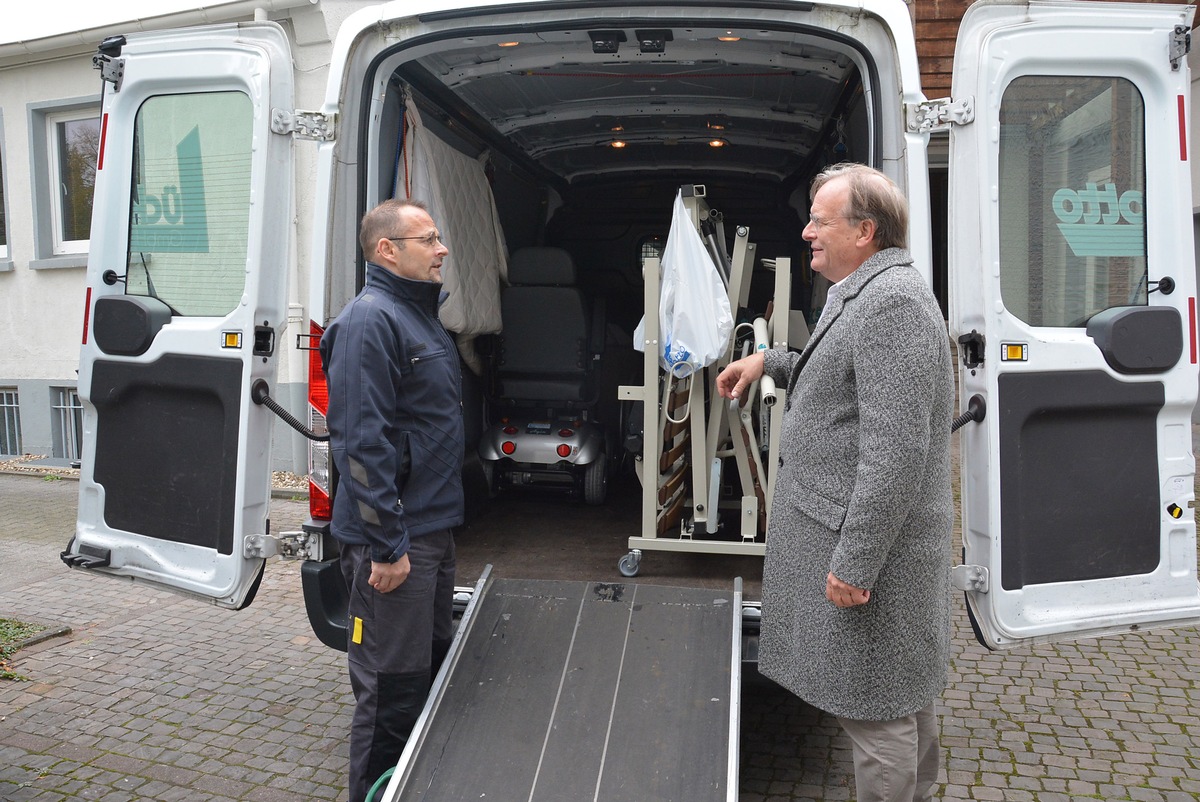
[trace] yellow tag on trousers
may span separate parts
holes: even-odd
[[[354,622],[352,638],[353,643],[358,644],[362,644],[363,619],[355,617]]]

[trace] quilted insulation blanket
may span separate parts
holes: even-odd
[[[425,127],[415,106],[410,99],[406,108],[407,129],[402,157],[406,162],[399,172],[395,196],[424,200],[450,249],[442,268],[444,287],[449,295],[439,314],[446,328],[457,335],[460,349],[469,365],[476,369],[471,341],[479,334],[498,333],[501,329],[500,290],[507,277],[507,251],[494,200],[484,169],[486,153],[478,159],[472,158],[448,145]]]

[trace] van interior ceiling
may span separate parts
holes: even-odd
[[[502,248],[509,255],[527,246],[558,246],[573,257],[582,294],[605,316],[606,344],[598,373],[598,403],[587,413],[617,431],[623,424],[616,386],[638,381],[642,357],[632,349],[632,334],[643,313],[642,259],[661,254],[671,222],[673,199],[682,186],[701,185],[729,243],[738,227],[747,226],[762,258],[791,257],[794,267],[791,307],[811,315],[814,288],[802,233],[810,178],[829,164],[847,160],[878,164],[880,160],[878,97],[884,94],[872,60],[860,43],[829,30],[774,22],[755,29],[726,26],[718,18],[693,24],[665,18],[638,22],[627,17],[580,21],[537,28],[463,30],[460,19],[454,37],[415,37],[374,56],[374,77],[362,91],[360,185],[362,210],[389,195],[404,197],[411,156],[406,139],[414,120],[443,144],[481,164],[494,201]],[[771,296],[770,266],[754,261],[748,308],[762,315]],[[484,335],[473,344],[485,367],[495,348]],[[473,243],[450,241],[452,258],[472,251]],[[487,370],[476,365],[481,397],[487,397]],[[493,404],[477,418],[484,428],[495,417]],[[622,449],[614,436],[608,457],[619,459]],[[468,441],[479,437],[468,422]]]

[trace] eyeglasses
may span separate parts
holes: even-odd
[[[828,218],[823,218],[810,214],[809,224],[817,228],[824,228],[832,225],[834,220],[844,220],[853,221],[858,219],[850,216],[836,216]]]
[[[417,241],[426,247],[433,247],[437,242],[444,246],[448,245],[439,232],[433,232],[429,234],[420,236],[396,237],[388,237],[387,239],[394,241],[401,241],[412,240]]]

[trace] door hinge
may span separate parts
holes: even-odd
[[[951,584],[955,589],[966,592],[988,593],[990,588],[989,581],[989,572],[986,567],[978,565],[958,565],[951,568]]]
[[[244,540],[243,556],[247,558],[267,558],[278,555],[286,559],[321,559],[320,548],[320,538],[319,534],[300,531],[288,531],[275,535],[259,534],[247,536]]]
[[[123,81],[124,69],[124,59],[115,57],[102,53],[96,53],[92,59],[93,68],[101,72],[102,80],[113,84],[115,92],[119,92]]]
[[[274,133],[286,135],[291,134],[297,138],[321,141],[330,141],[335,138],[336,128],[336,113],[329,114],[313,111],[289,111],[282,109],[272,108],[271,129]]]
[[[1170,63],[1173,71],[1179,70],[1181,63],[1190,51],[1191,45],[1191,31],[1186,25],[1176,25],[1170,35],[1169,52]]]
[[[942,130],[954,125],[965,125],[974,121],[974,100],[971,95],[960,99],[943,98],[905,105],[906,123],[906,131],[910,133],[925,133],[936,130]]]

